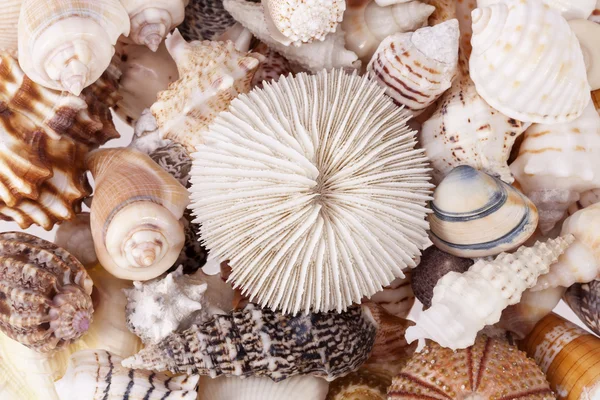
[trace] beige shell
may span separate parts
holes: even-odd
[[[600,24],[594,23],[594,22],[582,19],[576,19],[569,22],[570,27],[577,37],[583,54],[587,72],[587,79],[592,91],[600,89]]]
[[[91,208],[91,227],[97,256],[101,264],[112,274],[122,279],[139,280],[147,280],[158,276],[171,267],[178,257],[184,243],[183,224],[180,220],[188,203],[188,194],[185,188],[174,178],[161,168],[148,156],[138,151],[130,149],[119,148],[97,150],[89,154],[87,164],[94,178],[96,187]]]
[[[416,115],[428,107],[450,87],[457,71],[459,40],[459,30],[458,21],[454,19],[434,26],[419,29],[412,33],[398,33],[389,36],[382,41],[370,62],[367,68],[370,77],[376,80],[382,87],[386,88],[386,94]]]
[[[407,328],[406,339],[410,343],[418,339],[421,346],[426,338],[432,339],[441,346],[456,349],[466,348],[474,344],[478,333],[487,325],[494,324],[500,320],[502,311],[507,307],[519,302],[522,294],[525,290],[534,286],[538,277],[548,272],[550,267],[575,239],[571,234],[557,239],[549,239],[545,242],[538,242],[532,247],[520,247],[514,254],[502,253],[492,261],[479,260],[464,273],[450,272],[440,279],[435,287],[431,307],[416,317],[416,326]]]
[[[559,12],[565,19],[569,20],[586,19],[590,17],[596,5],[596,0],[544,0],[544,3]]]
[[[383,6],[372,0],[353,0],[348,2],[341,26],[345,34],[346,48],[355,53],[364,65],[368,64],[382,40],[391,35],[400,32],[410,32],[427,25],[427,18],[435,11],[435,7],[418,1],[402,2],[398,4]]]
[[[589,102],[589,88],[584,60],[577,38],[566,21],[559,13],[545,5],[542,0],[504,0],[489,6],[474,10],[472,16],[473,21],[472,52],[470,59],[470,75],[476,85],[477,91],[490,106],[510,117],[520,121],[552,124],[572,121],[580,116]],[[536,26],[538,29],[526,29],[525,26]]]
[[[315,73],[324,69],[341,68],[360,68],[360,63],[356,54],[345,48],[344,32],[339,26],[334,33],[329,33],[323,41],[317,41],[299,46],[286,46],[278,41],[273,39],[265,23],[265,13],[262,5],[242,0],[224,0],[223,5],[233,18],[250,31],[259,40],[292,62],[307,70]]]
[[[560,124],[535,124],[526,131],[516,159],[509,167],[523,191],[537,206],[540,218],[539,226],[543,232],[548,232],[555,224],[563,218],[569,206],[579,199],[579,195],[586,191],[600,187],[600,117],[591,102],[579,118],[571,122]]]
[[[250,91],[252,79],[260,60],[235,49],[232,42],[198,41],[187,43],[177,30],[166,39],[167,49],[177,64],[180,79],[169,85],[169,89],[158,93],[158,100],[152,105],[151,110],[157,121],[162,137],[172,140],[183,145],[190,153],[195,150],[195,146],[203,142],[203,134],[219,112],[226,110],[230,103],[238,94]]]
[[[19,42],[19,63],[27,75],[36,83],[55,90],[68,91],[76,95],[99,78],[108,67],[114,52],[114,45],[121,34],[128,35],[130,26],[128,15],[119,0],[24,0],[18,26]]]
[[[596,4],[594,10],[593,10],[591,15],[589,18],[592,22],[599,23],[600,23],[600,0],[596,0]]]
[[[24,0],[4,0],[2,6],[2,12],[0,15],[0,51],[5,51],[14,56],[17,56],[18,46],[18,23],[22,1]]]
[[[153,0],[150,2],[146,0],[120,0],[128,14],[130,19],[130,32],[128,38],[136,44],[147,46],[152,52],[156,52],[160,44],[169,32],[183,21],[185,16],[184,12],[189,0]]]
[[[90,213],[78,213],[73,220],[68,221],[61,223],[56,231],[56,235],[54,241],[55,244],[63,248],[69,252],[85,266],[94,266],[98,261],[95,252],[90,225]]]
[[[200,379],[198,394],[198,400],[324,400],[328,390],[328,383],[323,379],[310,376],[298,376],[287,379],[281,382],[275,382],[270,379],[265,377],[250,376],[243,379],[238,377],[220,377],[216,378],[204,377]]]

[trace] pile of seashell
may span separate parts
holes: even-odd
[[[600,0],[181,0],[2,0],[0,7],[0,220],[57,231],[53,243],[24,232],[0,232],[0,399],[89,400],[96,399],[273,400],[414,399],[499,400],[600,399],[600,285],[600,174]],[[130,146],[100,148],[118,135],[112,113],[135,129]],[[593,334],[551,312],[563,298]]]

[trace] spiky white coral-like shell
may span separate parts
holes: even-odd
[[[578,200],[580,193],[600,187],[600,117],[591,102],[579,118],[571,122],[560,124],[535,124],[526,131],[516,159],[510,166],[511,170],[523,191],[538,207],[542,232],[547,232],[559,221],[563,218],[569,206]]]
[[[488,104],[507,116],[521,121],[552,124],[571,121],[580,116],[589,102],[590,87],[587,81],[585,64],[577,38],[564,18],[556,11],[544,5],[543,0],[504,0],[499,3],[473,10],[473,34],[471,42],[473,49],[470,59],[470,73],[478,92]],[[526,28],[532,26],[538,27],[534,29]]]
[[[121,366],[122,358],[103,350],[81,350],[71,356],[66,374],[54,384],[61,400],[117,400],[121,399],[168,400],[194,400],[198,397],[195,389],[199,379],[199,376],[188,376],[170,377],[165,374],[139,370],[131,370]]]
[[[264,377],[251,376],[243,379],[238,377],[229,377],[225,376],[216,378],[202,377],[199,384],[198,396],[198,400],[310,400],[325,400],[328,390],[328,383],[323,379],[310,376],[296,376],[280,382],[275,382],[268,378]]]
[[[575,239],[571,234],[566,236],[537,243],[532,247],[520,247],[514,254],[502,253],[492,261],[481,260],[477,262],[465,273],[450,272],[439,281],[434,289],[434,296],[432,300],[432,306],[417,317],[416,326],[407,328],[406,338],[409,343],[419,339],[421,345],[427,337],[446,348],[457,349],[465,348],[474,344],[478,332],[488,325],[498,322],[502,312],[507,306],[518,303],[524,290],[534,286],[538,277],[548,272],[549,268]]]
[[[206,142],[193,154],[191,207],[201,225],[201,236],[210,252],[219,260],[228,260],[233,271],[229,280],[263,305],[286,312],[344,310],[351,304],[382,289],[397,277],[403,277],[402,268],[415,265],[414,258],[428,245],[425,203],[430,193],[428,169],[421,150],[416,150],[414,133],[406,125],[407,115],[382,94],[382,89],[369,79],[335,70],[311,76],[302,73],[255,90],[234,100],[229,112],[221,113],[205,136]]]
[[[303,44],[299,46],[287,46],[273,39],[265,23],[264,9],[262,5],[242,0],[224,0],[223,3],[226,10],[239,22],[261,41],[290,61],[295,63],[309,71],[317,73],[323,69],[344,68],[358,68],[360,64],[355,53],[345,48],[344,33],[339,26],[334,33],[327,34],[325,40]]]
[[[580,19],[569,21],[569,25],[577,37],[583,54],[587,72],[587,79],[592,91],[600,89],[600,47],[599,43],[600,33],[600,24],[591,21]]]
[[[169,86],[168,90],[159,92],[157,102],[152,105],[151,110],[157,121],[162,137],[172,140],[185,146],[189,152],[194,151],[194,147],[203,141],[203,133],[219,112],[228,108],[230,101],[239,94],[249,91],[253,76],[259,64],[259,60],[235,49],[233,42],[224,42],[208,41],[187,43],[177,30],[166,39],[167,49],[177,64],[180,78]]]
[[[382,41],[367,68],[370,77],[375,79],[382,87],[386,88],[386,93],[398,103],[405,106],[415,114],[419,113],[430,105],[450,87],[457,71],[459,36],[458,20],[454,19],[437,25],[419,29],[413,33],[398,33],[390,36]]]
[[[0,16],[0,50],[9,52],[11,55],[16,56],[18,49],[18,23],[21,6],[23,0],[4,0],[2,7],[2,13]]]

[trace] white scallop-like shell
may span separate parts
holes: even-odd
[[[73,220],[66,221],[60,224],[56,232],[54,243],[68,251],[84,265],[89,266],[95,265],[98,261],[95,251],[90,225],[90,213],[78,213]]]
[[[223,3],[226,10],[240,23],[261,41],[290,61],[295,63],[309,71],[317,73],[323,69],[342,68],[358,68],[360,64],[355,53],[345,48],[344,32],[339,26],[334,33],[329,33],[323,41],[317,41],[296,46],[286,46],[278,41],[273,39],[265,23],[265,13],[262,5],[242,0],[224,0]]]
[[[459,28],[457,19],[453,19],[431,27],[426,27],[419,29],[413,33],[397,33],[389,36],[382,41],[370,62],[367,68],[370,77],[376,80],[382,87],[386,88],[386,94],[411,111],[414,115],[418,114],[428,107],[450,87],[457,72],[459,37]]]
[[[16,56],[18,49],[18,23],[21,6],[24,0],[4,0],[2,6],[2,12],[0,15],[0,50],[9,52],[11,55]]]
[[[502,2],[474,10],[472,14],[473,23],[472,52],[470,59],[470,73],[478,92],[488,104],[507,116],[525,122],[550,123],[562,123],[574,120],[582,114],[589,101],[590,88],[588,84],[584,60],[578,41],[565,19],[556,11],[544,5],[543,0],[503,0]],[[533,25],[537,29],[527,29]]]
[[[415,265],[414,259],[429,243],[425,230],[428,226],[424,219],[431,186],[425,159],[415,145],[414,133],[406,126],[407,114],[394,105],[375,82],[337,70],[310,76],[303,73],[266,85],[234,100],[228,112],[221,113],[206,135],[206,143],[197,147],[191,174],[192,209],[201,227],[202,239],[213,256],[220,261],[228,260],[232,270],[229,280],[263,305],[286,312],[344,310],[351,304],[375,293],[403,274],[401,269]]]
[[[477,262],[465,273],[449,272],[436,285],[431,307],[417,316],[416,325],[407,329],[406,338],[409,343],[418,339],[422,347],[426,338],[432,339],[440,345],[454,350],[468,347],[474,344],[478,332],[486,326],[499,322],[502,312],[507,306],[518,303],[524,290],[534,286],[538,277],[548,271],[550,267],[575,239],[571,234],[542,242],[538,242],[532,247],[521,247],[514,254],[502,253],[492,261],[481,260]]]
[[[324,379],[312,376],[295,376],[280,382],[275,382],[269,378],[257,376],[251,376],[244,378],[223,376],[215,378],[211,378],[207,376],[203,376],[200,380],[198,394],[198,400],[318,400],[323,400],[326,398],[329,384]]]
[[[580,193],[600,187],[600,117],[591,103],[576,121],[559,124],[534,124],[526,131],[516,159],[510,166],[511,170],[523,191],[536,205],[539,211],[541,232],[548,232],[557,222],[563,218],[569,206],[578,200]]]
[[[600,24],[594,23],[594,22],[582,19],[579,19],[568,22],[571,28],[577,37],[584,57],[584,61],[586,66],[588,82],[592,90],[596,90],[600,89]]]

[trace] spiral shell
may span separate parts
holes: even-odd
[[[5,51],[16,57],[18,49],[18,23],[21,6],[23,0],[4,0],[2,8],[2,13],[0,16],[0,51]]]
[[[179,255],[184,243],[183,225],[180,220],[188,203],[188,193],[182,185],[144,154],[134,150],[121,148],[97,150],[89,155],[87,162],[95,181],[96,189],[91,209],[91,227],[97,256],[103,266],[114,275],[122,279],[141,280],[148,280],[161,274],[171,267]]]
[[[88,329],[91,322],[93,309],[91,297],[92,282],[82,265],[72,256],[64,250],[46,241],[24,233],[9,232],[0,234],[0,330],[13,339],[39,352],[48,352],[67,345],[82,336]]]

